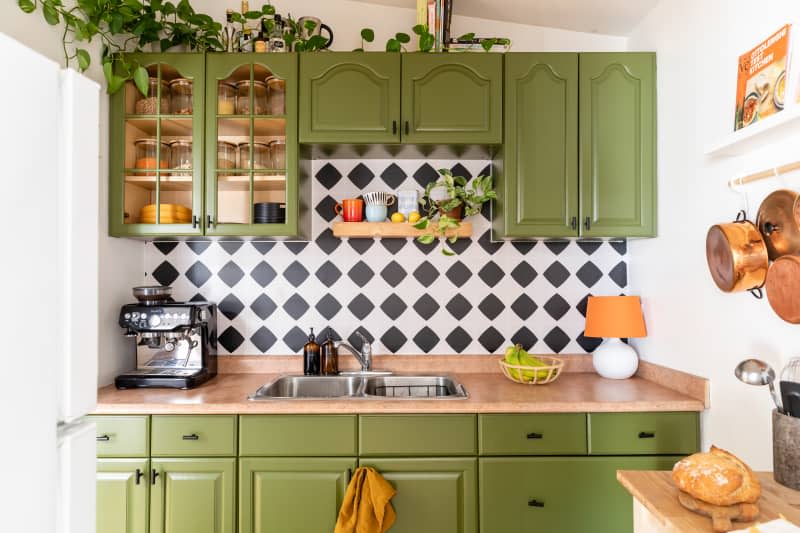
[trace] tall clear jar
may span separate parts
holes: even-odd
[[[274,76],[270,76],[266,80],[268,99],[268,109],[270,115],[281,115],[285,114],[285,80]]]
[[[157,168],[164,169],[169,168],[170,154],[169,145],[164,142],[159,143],[155,138],[143,138],[134,142],[135,150],[135,168],[138,170],[154,170]]]
[[[236,108],[237,114],[244,115],[249,114],[262,115],[267,113],[267,91],[265,82],[257,81],[243,80],[236,83],[237,91],[237,99]],[[253,94],[253,106],[251,114],[250,101],[251,91]]]
[[[269,143],[269,147],[272,160],[272,169],[278,170],[285,169],[286,165],[286,145],[285,140],[274,140]]]
[[[218,169],[230,169],[237,168],[237,147],[235,144],[225,141],[218,141],[218,152],[217,165]]]
[[[228,83],[220,82],[218,85],[217,98],[218,102],[217,111],[218,115],[232,115],[236,113],[237,89],[235,85]]]
[[[257,170],[271,169],[270,148],[267,143],[255,142],[252,144],[253,158],[252,167],[250,165],[250,143],[243,143],[239,145],[239,168],[246,169],[252,168]]]
[[[176,140],[170,143],[170,168],[172,169],[185,170],[190,171],[192,168],[192,140]],[[184,173],[173,173],[173,175],[191,175],[188,171]]]
[[[191,115],[193,112],[193,101],[192,97],[193,87],[192,81],[184,78],[176,78],[169,83],[170,95],[171,102],[170,106],[172,114],[183,115]]]
[[[158,95],[159,83],[158,78],[150,77],[148,83],[148,93],[145,97],[137,90],[138,99],[135,104],[134,113],[142,115],[169,114],[170,110],[170,92],[168,83],[162,80],[160,84],[161,89],[160,104]]]

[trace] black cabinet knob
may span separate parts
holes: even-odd
[[[540,501],[536,499],[530,499],[528,502],[528,506],[533,507],[543,508],[545,506],[544,502]]]
[[[643,431],[638,434],[638,438],[642,439],[646,439],[655,438],[655,433],[653,432],[647,432]]]
[[[194,434],[187,435],[183,435],[181,439],[191,441],[195,441],[199,440],[199,436],[197,434],[193,433]]]
[[[532,432],[527,434],[527,439],[541,439],[543,438],[543,434],[534,432]]]

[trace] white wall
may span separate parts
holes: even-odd
[[[104,385],[112,382],[115,375],[132,363],[129,340],[122,336],[117,322],[120,305],[131,300],[130,288],[143,282],[144,244],[136,241],[110,238],[107,234],[108,202],[108,98],[104,90],[101,97],[100,122],[100,210],[99,248],[100,258],[100,300],[99,304],[100,324],[98,383]],[[0,32],[7,34],[31,48],[63,65],[64,61],[61,40],[61,26],[53,27],[46,24],[39,10],[32,14],[25,14],[17,6],[16,2],[0,2]],[[99,60],[99,40],[89,46],[93,64],[87,75],[105,86]]]
[[[629,292],[643,297],[649,336],[635,343],[644,359],[711,378],[712,387],[711,409],[704,417],[704,448],[712,443],[737,453],[757,469],[771,470],[771,401],[767,390],[738,383],[732,372],[737,362],[751,355],[771,362],[778,371],[788,358],[799,353],[800,328],[782,322],[765,302],[746,294],[723,294],[716,288],[707,270],[704,245],[708,226],[732,219],[744,202],[726,187],[727,180],[749,170],[759,170],[797,157],[798,134],[786,142],[733,160],[704,157],[704,146],[730,133],[733,127],[735,85],[738,56],[758,44],[785,23],[800,21],[800,4],[791,0],[764,0],[753,13],[753,4],[744,0],[662,0],[631,35],[630,49],[657,51],[658,82],[659,238],[630,242]],[[780,182],[770,181],[748,188],[751,218],[765,194],[781,186]],[[786,183],[796,187],[800,182],[791,176]]]

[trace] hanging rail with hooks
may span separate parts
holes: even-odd
[[[790,172],[797,170],[800,170],[800,161],[796,161],[758,172],[731,179],[727,185],[731,188],[778,176]]]

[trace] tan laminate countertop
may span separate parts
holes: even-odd
[[[670,471],[620,471],[616,474],[618,480],[634,498],[647,508],[658,523],[659,531],[668,531],[678,533],[691,533],[712,532],[711,519],[692,512],[684,508],[678,501],[678,490],[673,483]],[[771,472],[756,472],[763,492],[758,502],[760,512],[758,522],[764,523],[782,516],[795,525],[800,525],[800,491],[795,491],[779,484],[775,481]],[[745,529],[755,523],[751,522],[739,522],[733,521],[734,530]]]
[[[148,389],[117,390],[112,384],[99,390],[96,414],[263,414],[396,413],[518,413],[587,412],[702,411],[706,406],[704,401],[638,376],[627,380],[608,380],[590,372],[568,371],[549,385],[521,385],[510,381],[498,371],[493,373],[484,372],[448,373],[463,384],[470,397],[465,400],[346,399],[342,400],[282,400],[248,401],[247,396],[279,375],[275,373],[223,373],[194,390]]]

